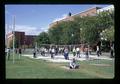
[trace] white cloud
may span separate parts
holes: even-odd
[[[39,28],[41,27],[37,28],[39,27],[35,27],[27,25],[16,25],[15,27],[15,31],[18,31],[25,32],[25,35],[39,35],[39,33],[44,31],[48,29],[44,28]],[[8,29],[6,26],[6,32],[10,32],[14,30],[13,29],[11,25],[10,25]]]
[[[26,35],[38,35],[40,31],[37,30],[37,27],[35,27],[24,25],[16,25],[15,31],[21,31],[25,32]]]
[[[55,22],[61,20],[67,17],[67,14],[63,14],[60,18],[56,18],[52,21]]]

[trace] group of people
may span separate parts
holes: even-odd
[[[75,48],[74,46],[72,53],[73,51],[73,56],[75,57],[76,55],[79,59],[81,56],[81,54],[80,56],[81,52],[85,54],[86,58],[89,58],[89,48],[87,47],[81,48],[77,47]]]
[[[22,54],[22,49],[20,48],[16,48],[15,51],[16,54],[18,54],[19,60]],[[10,52],[11,54],[11,49],[9,48],[7,48],[5,52],[6,52],[7,59],[10,60],[10,54],[11,56]]]
[[[5,51],[5,53],[7,57],[8,60],[10,60],[10,48],[7,48]]]
[[[74,46],[72,49],[72,51],[68,46],[62,47],[57,47],[53,46],[49,48],[42,47],[39,49],[34,48],[33,55],[34,58],[36,58],[37,51],[39,54],[39,51],[42,56],[46,56],[46,54],[50,54],[52,59],[54,59],[55,56],[59,54],[62,54],[66,60],[69,60],[69,53],[72,52],[74,58],[75,56],[79,58],[82,56],[80,56],[81,52],[81,47],[77,46]],[[89,58],[88,51],[89,53],[88,48],[89,47],[84,47],[84,51],[82,52],[85,52],[86,58]]]
[[[110,50],[110,56],[111,58],[114,57],[114,42],[110,42],[110,46],[109,44]],[[102,54],[101,50],[102,52],[101,45],[102,44],[100,44],[96,46],[96,53],[99,58],[100,54],[101,56]]]

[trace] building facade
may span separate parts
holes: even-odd
[[[34,44],[36,36],[34,35],[25,35],[25,45],[28,47],[34,47]]]
[[[59,23],[65,21],[73,21],[74,19],[74,17],[78,16],[82,17],[89,16],[93,16],[97,14],[97,10],[101,8],[99,7],[94,7],[92,8],[91,8],[87,10],[81,12],[77,14],[71,15],[73,16],[68,16],[65,18],[61,20],[54,22],[49,25],[49,28],[53,27]]]
[[[104,8],[98,7],[94,7],[87,10],[81,12],[77,14],[71,15],[73,16],[68,16],[65,18],[61,20],[54,22],[49,25],[49,28],[53,27],[59,23],[65,21],[73,21],[74,19],[74,17],[78,16],[82,17],[89,16],[96,16],[94,15],[101,13],[99,12],[108,11],[114,11],[114,5],[109,5],[111,6],[103,7]]]
[[[114,5],[110,5],[110,6],[105,7],[97,10],[98,15],[100,12],[106,11],[110,11],[108,12],[114,11]]]
[[[26,45],[29,47],[29,45],[31,48],[34,44],[34,40],[36,36],[34,35],[25,35],[25,32],[23,32],[15,31],[15,46],[16,48],[23,47]],[[8,33],[6,39],[7,39],[6,42],[7,40],[7,45],[5,45],[9,48],[11,48],[13,44],[12,45],[13,41],[13,32],[9,32],[11,33]],[[31,45],[32,46],[30,46],[30,45]]]

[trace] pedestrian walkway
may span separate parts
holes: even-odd
[[[37,58],[33,58],[33,55],[29,54],[30,55],[26,54],[21,55],[24,56],[29,57],[35,59],[40,59],[45,60],[51,62],[71,62],[69,61],[73,58],[73,54],[69,54],[69,60],[66,60],[63,55],[58,55],[54,56],[54,60],[53,58],[52,60],[50,55],[45,56],[37,55]],[[102,56],[98,57],[97,55],[89,55],[89,57],[90,58],[86,59],[85,55],[82,54],[80,58],[76,57],[75,58],[80,61],[91,60],[101,59],[108,60],[112,60],[115,58],[110,58],[107,56]]]

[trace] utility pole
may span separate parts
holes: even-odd
[[[5,33],[5,46],[7,49],[7,29],[8,25],[7,27],[8,24],[6,24]]]
[[[14,58],[15,52],[15,44],[14,46],[15,42],[15,16],[13,16],[13,65],[15,60]]]
[[[37,53],[37,41],[35,44],[35,49]]]

